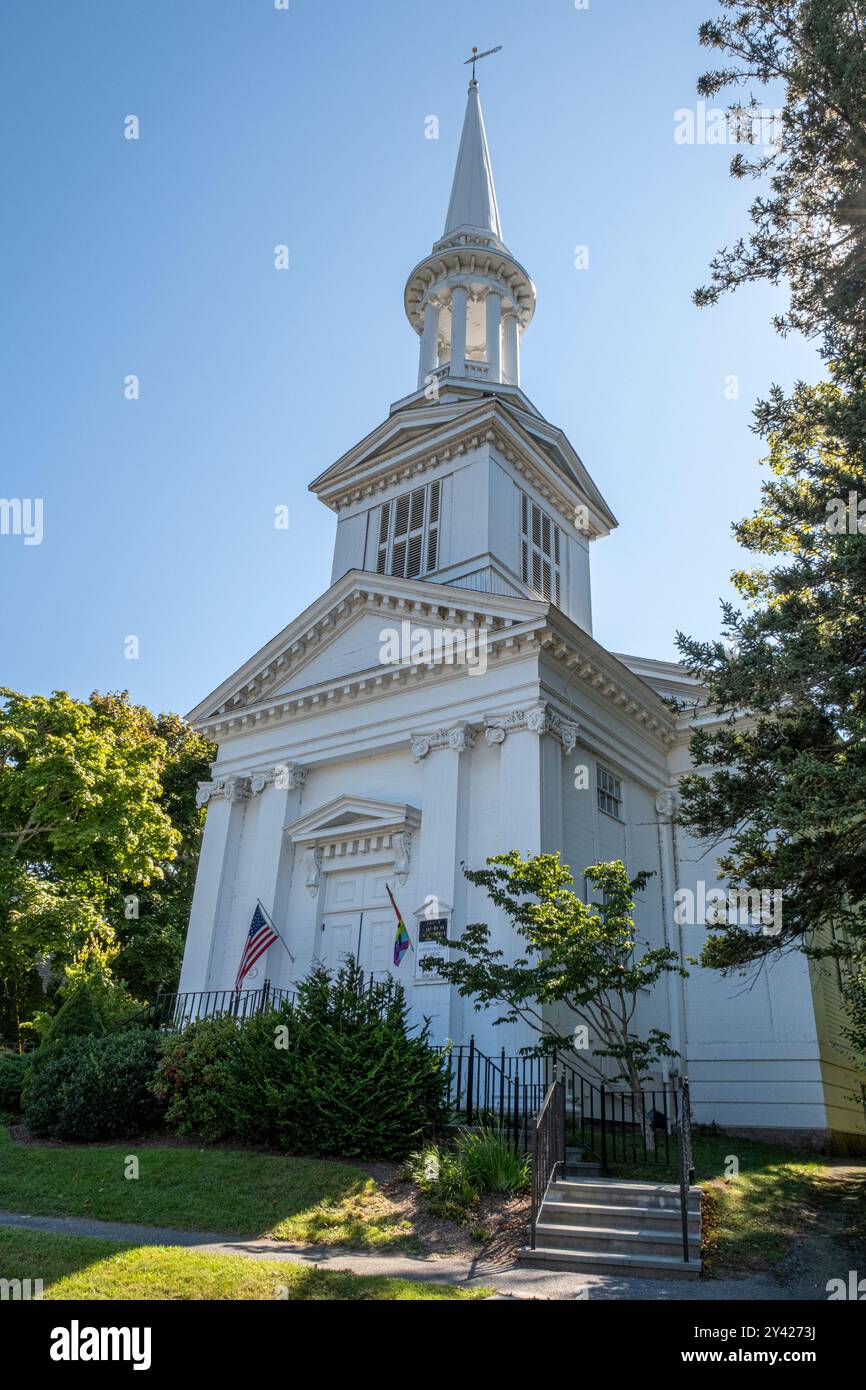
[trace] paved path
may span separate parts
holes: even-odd
[[[52,1234],[95,1237],[144,1245],[181,1246],[209,1253],[314,1265],[365,1275],[380,1275],[424,1281],[452,1283],[468,1287],[493,1286],[501,1297],[525,1299],[677,1300],[723,1301],[740,1298],[778,1300],[810,1296],[787,1290],[773,1279],[669,1281],[563,1273],[513,1266],[493,1266],[463,1258],[343,1250],[337,1247],[299,1245],[266,1238],[250,1238],[82,1218],[59,1218],[0,1211],[0,1226]],[[823,1290],[813,1297],[827,1298]]]

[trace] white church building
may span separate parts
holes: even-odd
[[[472,921],[486,921],[504,951],[517,951],[513,931],[461,871],[503,851],[560,852],[583,895],[585,866],[621,858],[630,872],[654,871],[637,909],[640,940],[698,957],[707,928],[678,922],[674,894],[718,887],[714,856],[687,836],[676,821],[678,777],[689,768],[690,714],[677,715],[664,697],[698,698],[697,686],[677,664],[612,654],[593,638],[589,549],[617,524],[611,509],[562,429],[548,422],[520,387],[520,352],[537,302],[533,281],[503,240],[477,83],[472,80],[444,234],[408,276],[405,313],[421,344],[417,388],[391,406],[384,421],[311,482],[311,490],[337,517],[331,587],[190,712],[190,721],[219,745],[211,780],[199,789],[207,814],[180,986],[182,992],[231,990],[257,899],[283,935],[244,984],[290,988],[319,960],[333,967],[351,952],[370,978],[391,970],[405,984],[414,1022],[430,1019],[433,1041],[475,1042],[491,1055],[532,1044],[533,1035],[494,1020],[420,965]],[[811,973],[803,956],[788,956],[748,978],[730,980],[695,965],[685,981],[671,974],[641,1000],[636,1027],[666,1029],[690,1079],[694,1119],[730,1129],[779,1134],[807,1142],[866,1133],[860,1081],[838,1046],[840,1002],[832,964]],[[412,941],[399,966],[393,964],[395,918],[385,887],[393,889]]]

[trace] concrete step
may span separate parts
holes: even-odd
[[[653,1256],[682,1256],[682,1232],[647,1231],[637,1228],[613,1231],[604,1227],[576,1227],[566,1224],[555,1224],[543,1219],[536,1225],[536,1242],[541,1247],[572,1252],[576,1249],[601,1254],[627,1254]],[[700,1235],[690,1233],[689,1245],[690,1257],[700,1261]]]
[[[525,1246],[517,1252],[518,1263],[533,1267],[555,1269],[603,1275],[615,1275],[638,1278],[677,1279],[697,1279],[700,1274],[700,1262],[687,1262],[671,1256],[632,1254],[606,1254],[588,1250],[567,1250],[538,1246],[535,1250]]]
[[[681,1219],[679,1209],[638,1206],[633,1204],[621,1205],[556,1200],[549,1197],[542,1206],[541,1219],[558,1224],[567,1224],[578,1228],[582,1226],[601,1227],[615,1231],[621,1229],[633,1229],[667,1231],[681,1231]],[[701,1223],[699,1210],[691,1209],[688,1218],[690,1231],[699,1235]]]
[[[592,1176],[588,1178],[560,1179],[550,1185],[547,1196],[552,1200],[613,1206],[639,1206],[679,1212],[680,1197],[679,1188],[670,1184],[640,1182]],[[693,1185],[689,1190],[688,1203],[690,1212],[700,1212],[701,1189]]]
[[[600,1163],[588,1161],[573,1162],[567,1161],[562,1175],[567,1179],[576,1179],[602,1176],[602,1168]]]

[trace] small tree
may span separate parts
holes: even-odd
[[[449,962],[423,962],[457,987],[462,996],[474,995],[478,1012],[491,1005],[504,1009],[495,1024],[524,1021],[538,1034],[538,1052],[573,1047],[574,1037],[557,1032],[545,1014],[546,1006],[563,1003],[589,1030],[593,1057],[614,1059],[620,1068],[613,1080],[625,1080],[635,1092],[657,1059],[679,1055],[671,1048],[668,1034],[655,1028],[642,1038],[631,1029],[639,990],[651,989],[664,973],[688,974],[675,951],[665,946],[647,950],[639,956],[634,920],[634,895],[644,888],[651,874],[643,871],[630,881],[621,860],[586,867],[585,878],[603,896],[600,903],[584,903],[576,894],[571,873],[556,855],[542,854],[524,860],[516,850],[489,858],[485,870],[463,870],[468,880],[484,887],[492,903],[504,911],[529,951],[510,963],[490,943],[490,928],[484,923],[468,924],[461,938],[448,944],[462,955]]]

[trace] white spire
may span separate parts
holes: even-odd
[[[501,242],[501,230],[491,164],[479,95],[477,81],[472,80],[469,85],[467,106],[444,233],[445,236],[463,226],[494,234]]]

